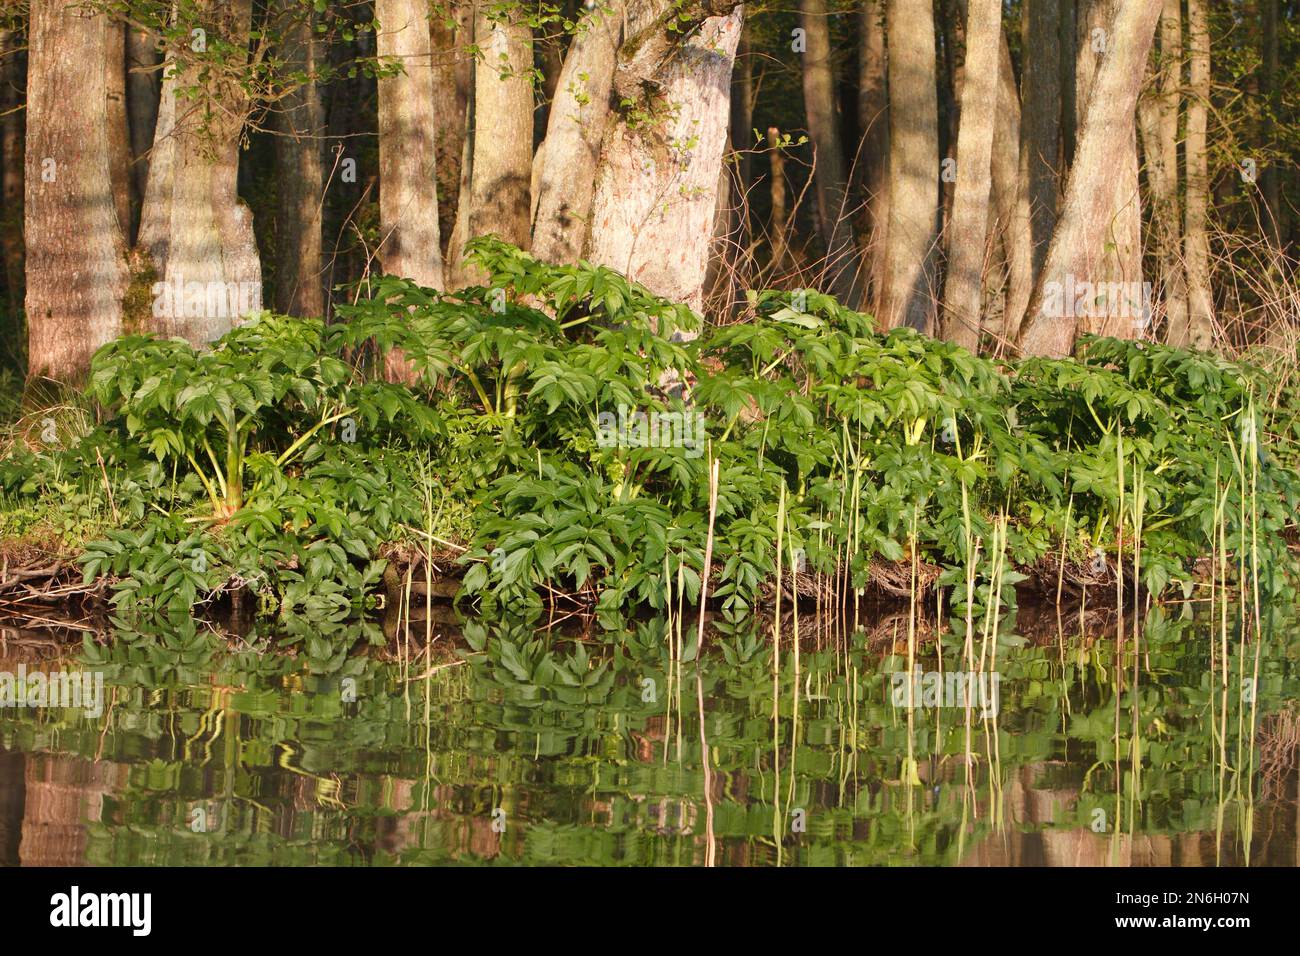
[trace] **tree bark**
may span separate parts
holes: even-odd
[[[623,272],[659,295],[701,310],[720,171],[728,133],[730,75],[743,21],[743,8],[729,2],[689,3],[683,8],[660,0],[629,14],[627,38],[620,49],[614,84],[616,99],[633,101],[637,106],[612,117],[603,144],[593,207],[589,259]],[[659,109],[647,122],[642,103],[647,93]],[[698,29],[671,30],[669,26],[685,15]]]
[[[944,305],[944,338],[976,353],[979,343],[983,267],[986,261],[992,153],[999,88],[998,58],[1001,27],[1001,0],[970,0],[966,32],[966,55],[957,149],[957,177],[953,215],[947,233],[948,263]]]
[[[826,290],[847,306],[856,306],[858,273],[857,256],[848,208],[848,179],[836,101],[835,76],[832,60],[829,17],[825,0],[800,0],[801,24],[805,31],[806,50],[802,58],[802,86],[808,128],[814,151],[814,182],[817,207],[818,231],[825,253],[820,275]]]
[[[129,237],[132,229],[132,215],[131,153],[127,114],[126,43],[126,31],[122,22],[110,18],[105,20],[105,85],[110,176],[112,181],[114,201],[124,237]]]
[[[379,79],[380,260],[385,272],[411,279],[425,287],[440,289],[444,287],[444,270],[441,252],[436,184],[434,87],[426,0],[377,0],[377,14],[380,24],[377,39],[378,56],[396,58],[403,72]]]
[[[1035,273],[1041,269],[1056,222],[1060,185],[1061,85],[1060,81],[1059,0],[1026,0],[1025,11],[1022,134],[1021,163],[1028,190],[1032,236],[1032,256]]]
[[[598,7],[584,19],[585,28],[574,38],[562,66],[549,115],[545,138],[533,161],[536,207],[532,233],[532,251],[541,260],[558,264],[573,263],[581,256],[588,228],[602,141],[610,114],[610,95],[623,18],[623,3],[619,0],[606,11]]]
[[[160,82],[157,38],[148,31],[128,25],[126,39],[127,79],[127,111],[131,145],[132,179],[136,201],[142,206],[147,189],[151,150],[154,140],[159,108]],[[138,232],[139,220],[139,207],[137,207],[135,227]]]
[[[66,6],[64,0],[32,0],[29,36],[25,212],[27,251],[26,309],[28,324],[29,385],[42,378],[70,386],[83,380],[95,350],[122,332],[122,299],[127,285],[124,239],[115,206],[111,174],[105,73],[108,57],[105,14],[90,16]]]
[[[1210,286],[1209,246],[1207,226],[1209,199],[1207,120],[1211,92],[1210,43],[1205,0],[1188,0],[1189,96],[1187,110],[1185,150],[1186,174],[1186,195],[1184,249],[1188,294],[1189,344],[1199,349],[1209,349],[1213,338],[1214,312]]]
[[[530,246],[531,172],[534,138],[534,93],[530,78],[533,65],[532,30],[517,9],[488,18],[491,7],[484,1],[476,7],[475,42],[482,54],[474,67],[473,147],[470,159],[469,199],[464,240],[491,234],[522,248]],[[463,268],[462,278],[472,278]]]
[[[1120,0],[1079,135],[1079,144],[1061,215],[1029,308],[1029,319],[1021,342],[1024,354],[1062,356],[1070,354],[1078,327],[1078,317],[1068,305],[1068,290],[1076,289],[1079,282],[1093,282],[1107,255],[1106,244],[1112,241],[1115,193],[1110,184],[1133,147],[1135,136],[1135,108],[1161,7],[1161,0]],[[1117,305],[1129,305],[1107,299],[1108,323]]]
[[[472,34],[472,9],[469,4],[456,2],[444,11],[436,8],[430,19],[431,47],[433,62],[433,93],[436,128],[435,142],[439,227],[445,273],[448,260],[448,250],[457,214],[461,169],[468,117],[469,87],[472,80],[472,59],[466,48]]]
[[[181,337],[196,345],[212,342],[231,329],[239,319],[262,308],[261,268],[249,208],[238,199],[237,187],[240,141],[251,104],[241,84],[242,65],[213,57],[213,43],[218,39],[236,49],[247,49],[251,22],[251,0],[204,0],[195,7],[187,44],[172,51],[162,89],[158,127],[137,248],[149,254],[150,262],[136,264],[136,269],[156,277],[161,300],[155,300],[151,324],[158,334]],[[196,49],[193,30],[201,30],[208,50]],[[178,90],[192,94],[179,98]]]
[[[1182,222],[1179,205],[1178,160],[1178,138],[1182,52],[1181,0],[1164,0],[1160,24],[1159,62],[1153,92],[1138,101],[1138,119],[1146,163],[1148,183],[1152,202],[1152,219],[1166,318],[1166,339],[1171,344],[1186,346],[1190,340],[1186,286],[1182,258]]]
[[[308,317],[324,316],[322,245],[323,171],[320,138],[324,131],[324,115],[316,79],[318,67],[313,12],[287,0],[282,0],[282,9],[288,14],[282,52],[286,71],[303,74],[306,78],[280,101],[276,142],[276,166],[278,174],[278,215],[276,233],[275,309],[285,314]]]
[[[862,289],[864,302],[877,307],[881,296],[885,264],[884,250],[888,219],[889,117],[885,31],[884,0],[865,0],[859,15],[859,80],[858,119],[862,137],[857,159],[865,199],[866,241],[864,245]]]
[[[1032,256],[1033,243],[1027,184],[1020,174],[1021,128],[1021,106],[1006,35],[999,41],[999,92],[992,161],[993,194],[1007,274],[1004,299],[1002,337],[1009,342],[1016,341],[1033,288],[1034,274]]]
[[[938,115],[935,68],[936,64],[933,15],[931,4],[888,0],[888,77],[890,106],[889,219],[886,254],[887,260],[882,315],[884,327],[907,325],[926,333],[934,331],[937,295],[934,259],[939,210]]]
[[[15,322],[23,304],[24,272],[23,220],[24,168],[24,116],[22,98],[25,87],[23,55],[16,31],[0,30],[0,253],[3,257],[10,320]]]

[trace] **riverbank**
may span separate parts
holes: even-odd
[[[731,616],[789,599],[840,606],[880,593],[910,603],[935,604],[970,624],[1014,610],[1018,588],[1056,602],[1087,585],[1093,595],[1192,594],[1199,581],[1265,602],[1289,594],[1300,480],[1300,399],[1289,379],[1247,364],[1144,342],[1089,338],[1076,359],[997,362],[901,328],[880,334],[869,319],[814,291],[752,293],[743,322],[699,331],[699,317],[600,267],[550,267],[498,242],[476,241],[472,255],[487,284],[443,295],[386,277],[333,324],[263,314],[201,352],[182,342],[131,336],[101,349],[81,400],[20,419],[0,463],[1,598],[89,600],[126,619],[185,619],[215,602],[235,601],[304,640],[432,586],[485,612],[568,603],[613,620],[633,608],[679,611],[702,601]]]

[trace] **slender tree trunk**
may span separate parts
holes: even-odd
[[[103,14],[90,15],[68,8],[62,0],[32,0],[29,36],[25,216],[27,251],[26,309],[28,324],[29,383],[41,378],[71,386],[84,379],[93,352],[122,331],[122,302],[127,283],[124,239],[115,206],[110,168],[105,65],[108,60],[106,18]]]
[[[770,158],[771,252],[770,269],[774,272],[779,269],[787,247],[787,226],[788,214],[786,202],[786,186],[784,166],[784,156],[780,143],[780,136],[777,127],[769,127],[767,134],[767,144]]]
[[[1139,99],[1138,118],[1146,162],[1148,181],[1152,203],[1152,217],[1167,324],[1166,337],[1170,344],[1185,346],[1190,340],[1186,286],[1182,258],[1182,221],[1179,204],[1178,161],[1178,138],[1182,52],[1181,0],[1164,0],[1160,26],[1159,61],[1153,93]]]
[[[0,32],[0,253],[3,257],[9,314],[15,318],[22,308],[24,281],[23,209],[24,179],[24,116],[22,98],[25,86],[24,63],[18,35],[14,31],[4,30]]]
[[[825,0],[800,0],[801,22],[806,34],[806,51],[802,60],[802,83],[806,117],[814,152],[814,181],[817,204],[818,231],[825,251],[822,279],[828,291],[847,306],[856,305],[857,259],[848,206],[848,179],[836,102],[835,76],[832,60],[829,17]]]
[[[1186,200],[1184,250],[1188,290],[1189,344],[1199,349],[1208,349],[1212,342],[1214,322],[1213,302],[1210,287],[1209,247],[1207,226],[1209,199],[1207,120],[1211,92],[1210,45],[1205,0],[1188,0],[1188,36],[1190,63],[1185,149],[1186,171]]]
[[[465,240],[491,234],[525,249],[530,241],[531,177],[534,137],[534,93],[531,81],[533,64],[532,31],[519,10],[510,10],[492,19],[490,5],[482,0],[476,9],[475,43],[482,53],[474,68],[473,149],[470,160],[469,195]],[[472,277],[462,269],[464,279]]]
[[[885,328],[906,325],[927,333],[933,331],[938,296],[934,264],[939,208],[938,114],[935,69],[935,34],[931,4],[888,0],[888,76],[890,107],[890,188],[886,278],[881,312]]]
[[[441,290],[444,284],[436,188],[434,90],[426,0],[378,0],[376,12],[381,26],[376,38],[380,57],[395,57],[403,66],[402,73],[379,79],[380,257],[385,272],[414,280],[423,286]]]
[[[1071,352],[1079,323],[1070,299],[1080,282],[1095,282],[1098,266],[1105,263],[1107,242],[1113,242],[1114,194],[1110,183],[1132,149],[1135,139],[1135,108],[1161,7],[1161,0],[1120,0],[1080,133],[1079,145],[1059,222],[1035,290],[1021,344],[1024,354],[1062,356]],[[1107,307],[1111,312],[1120,304],[1107,297]]]
[[[320,137],[324,134],[324,115],[316,79],[318,68],[313,13],[287,0],[282,0],[282,6],[289,15],[282,51],[286,70],[306,76],[302,83],[281,100],[276,141],[276,167],[279,179],[275,305],[278,311],[295,316],[320,317],[324,315],[322,244],[323,174]]]
[[[607,11],[597,6],[585,19],[586,28],[574,38],[561,68],[554,99],[549,114],[545,139],[532,163],[537,207],[532,230],[532,251],[540,260],[562,264],[576,262],[582,253],[589,222],[602,141],[610,114],[610,93],[623,20],[621,0]]]
[[[1020,176],[1021,124],[1021,106],[1006,34],[999,41],[999,94],[994,138],[992,164],[993,194],[1007,274],[1002,335],[1007,342],[1014,342],[1017,338],[1033,288],[1034,274],[1032,256],[1033,243],[1027,182]]]
[[[148,31],[128,26],[126,35],[127,81],[127,110],[131,149],[132,175],[134,194],[137,203],[133,236],[138,234],[140,211],[147,189],[150,158],[158,117],[160,80],[157,38]]]
[[[982,275],[986,260],[992,154],[999,89],[998,75],[999,40],[1001,31],[1001,0],[970,0],[966,32],[966,56],[957,149],[957,177],[953,216],[947,232],[948,268],[945,290],[944,337],[974,352],[978,351],[981,314]]]
[[[1262,23],[1262,56],[1265,94],[1269,107],[1262,129],[1263,141],[1269,146],[1276,146],[1276,118],[1281,117],[1282,89],[1280,82],[1278,21],[1280,0],[1259,0]],[[1280,249],[1287,231],[1280,189],[1281,177],[1277,162],[1270,161],[1262,165],[1259,178],[1261,191],[1266,209],[1263,219],[1266,233],[1275,246]]]
[[[121,21],[107,19],[105,23],[105,83],[110,172],[115,204],[124,237],[130,237],[132,226],[131,154],[127,115],[126,88],[126,31]]]
[[[615,101],[632,100],[637,107],[612,117],[603,143],[592,214],[589,259],[623,272],[660,295],[700,311],[717,199],[717,188],[728,132],[730,75],[743,21],[743,9],[728,0],[697,0],[681,6],[659,1],[631,14],[615,77]],[[645,122],[641,114],[648,109],[658,110],[655,121]],[[688,28],[673,30],[679,17],[689,17]],[[676,109],[663,111],[663,104],[673,104]],[[643,102],[648,90],[653,103]]]
[[[862,138],[857,159],[866,205],[866,240],[861,285],[864,301],[875,307],[880,301],[886,259],[884,254],[888,220],[889,116],[884,0],[864,0],[859,16],[859,84],[858,117]]]
[[[1061,85],[1060,81],[1059,0],[1026,0],[1025,9],[1022,133],[1021,163],[1029,194],[1033,247],[1032,253],[1035,272],[1041,269],[1055,225],[1060,184]]]

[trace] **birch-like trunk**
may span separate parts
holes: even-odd
[[[643,106],[611,117],[602,149],[593,208],[588,258],[622,272],[662,296],[700,310],[714,222],[719,176],[728,134],[730,75],[743,21],[743,9],[727,0],[688,3],[684,9],[659,1],[631,13],[615,79],[615,99],[635,99],[646,90],[659,107],[653,119],[647,122]],[[678,32],[668,29],[680,14],[700,23],[698,30]]]
[[[394,58],[402,67],[402,72],[379,79],[380,244],[378,253],[385,272],[413,280],[423,286],[441,290],[445,282],[440,242],[436,187],[435,127],[430,33],[427,21],[428,5],[424,0],[376,0],[380,27],[376,38],[379,57]]]
[[[1078,314],[1080,283],[1093,283],[1094,291],[1110,254],[1106,246],[1114,243],[1116,217],[1113,178],[1135,152],[1135,108],[1161,7],[1161,0],[1120,0],[1089,100],[1062,212],[1035,290],[1021,344],[1024,354],[1062,356],[1070,354],[1080,324],[1087,319]],[[1089,323],[1106,331],[1111,327],[1134,323],[1132,296],[1111,296],[1108,289],[1100,322]],[[1095,310],[1097,299],[1083,302],[1086,311]],[[1140,283],[1140,276],[1120,281]]]
[[[889,0],[887,7],[888,39],[888,72],[890,115],[889,208],[884,296],[880,313],[884,327],[907,325],[924,332],[933,332],[938,298],[935,262],[939,208],[939,174],[935,36],[932,5],[904,0]]]
[[[970,0],[966,32],[966,56],[957,147],[957,175],[953,214],[947,233],[948,265],[944,302],[944,338],[973,351],[978,351],[982,309],[983,272],[986,261],[992,155],[999,90],[999,40],[1001,32],[1001,0]]]
[[[564,59],[548,118],[545,138],[533,161],[534,198],[536,206],[532,230],[532,252],[541,260],[558,264],[573,263],[581,256],[588,229],[602,142],[610,114],[610,94],[623,20],[623,2],[616,0],[608,10],[598,7],[585,18]]]

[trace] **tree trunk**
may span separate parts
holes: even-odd
[[[24,273],[23,220],[24,168],[24,119],[22,99],[25,82],[23,60],[19,37],[14,31],[0,30],[0,253],[3,257],[10,323],[15,323],[23,303]]]
[[[1111,185],[1118,169],[1122,169],[1135,141],[1135,108],[1161,7],[1161,0],[1120,0],[1079,136],[1079,145],[1058,226],[1053,236],[1044,267],[1038,279],[1022,341],[1024,354],[1062,356],[1071,352],[1079,322],[1073,294],[1080,283],[1097,282],[1098,266],[1105,267],[1107,244],[1113,242],[1115,192]],[[1107,294],[1103,326],[1133,319],[1128,313],[1132,300],[1120,301]]]
[[[1212,343],[1214,315],[1210,284],[1209,247],[1207,225],[1209,198],[1207,120],[1211,92],[1210,45],[1205,0],[1188,0],[1188,37],[1190,64],[1185,150],[1186,172],[1186,200],[1184,248],[1188,295],[1189,345],[1207,350]]]
[[[886,260],[884,255],[888,218],[889,118],[885,32],[884,0],[865,0],[859,15],[859,81],[858,118],[862,139],[857,159],[865,199],[867,239],[863,259],[863,277],[860,281],[864,301],[875,307],[879,304]]]
[[[884,327],[907,325],[929,334],[934,328],[937,296],[934,260],[939,210],[939,174],[935,36],[931,4],[888,0],[888,76],[890,107],[889,218],[886,254],[887,260],[882,315]]]
[[[1164,0],[1160,26],[1159,64],[1152,94],[1141,98],[1138,105],[1138,116],[1152,204],[1152,219],[1167,323],[1166,338],[1170,344],[1185,346],[1190,342],[1186,288],[1182,259],[1178,172],[1178,137],[1182,52],[1181,0]]]
[[[136,267],[156,275],[160,300],[155,302],[151,324],[159,334],[182,337],[196,345],[212,342],[231,329],[241,317],[262,309],[261,271],[250,211],[238,198],[237,185],[240,142],[250,105],[241,83],[244,65],[214,57],[215,37],[236,49],[247,48],[251,21],[251,0],[205,0],[195,8],[194,29],[202,30],[207,49],[196,49],[193,31],[186,38],[186,45],[172,51],[162,90],[158,126],[138,245],[152,260]],[[195,95],[178,100],[177,90],[194,90]]]
[[[1061,85],[1060,81],[1059,0],[1026,0],[1025,10],[1024,55],[1021,167],[1028,189],[1032,235],[1032,259],[1035,272],[1041,269],[1055,225],[1060,184]]]
[[[482,1],[476,8],[475,43],[482,53],[474,68],[473,148],[470,158],[469,199],[464,240],[491,234],[522,248],[530,246],[531,176],[534,136],[534,94],[530,76],[533,68],[532,30],[519,11],[511,10],[490,19],[491,6]],[[462,269],[463,279],[472,277]]]
[[[424,287],[443,289],[444,273],[439,234],[436,181],[434,90],[426,0],[377,0],[377,17],[381,25],[376,39],[379,56],[395,58],[402,66],[403,72],[379,79],[380,260],[386,273],[411,279]]]
[[[112,182],[115,206],[120,222],[123,237],[129,237],[132,229],[132,215],[131,154],[127,115],[126,86],[126,31],[121,21],[107,19],[105,23],[105,85],[110,178]]]
[[[574,38],[560,72],[555,97],[550,109],[545,138],[533,161],[536,207],[532,233],[532,251],[540,260],[560,264],[575,263],[581,255],[588,228],[601,144],[610,114],[610,93],[623,19],[621,0],[606,11],[598,7],[584,19],[585,29]]]
[[[160,82],[157,38],[148,31],[128,26],[126,38],[127,80],[127,111],[131,146],[132,178],[136,201],[142,206],[147,189],[151,150],[154,140],[159,108]],[[135,229],[139,228],[139,207],[137,207]]]
[[[287,71],[303,74],[306,78],[280,101],[279,128],[275,143],[278,178],[278,203],[275,308],[285,314],[308,317],[324,316],[322,245],[323,174],[320,138],[324,131],[324,114],[315,77],[318,69],[313,12],[287,0],[280,0],[288,16],[281,54]]]
[[[999,93],[992,158],[992,187],[1007,275],[1004,300],[1002,336],[1007,343],[1016,341],[1033,288],[1034,274],[1032,256],[1033,243],[1027,182],[1020,176],[1021,126],[1021,106],[1006,34],[999,41]]]
[[[836,101],[835,76],[832,60],[829,19],[825,0],[800,0],[801,22],[806,34],[806,51],[802,59],[802,88],[809,132],[814,150],[814,182],[817,207],[818,231],[825,253],[820,279],[825,288],[846,306],[856,306],[857,258],[848,205],[848,179]]]
[[[998,74],[999,42],[1001,30],[1001,0],[970,0],[966,32],[966,55],[957,148],[957,179],[953,214],[947,234],[948,264],[944,305],[944,337],[974,352],[978,351],[981,313],[982,274],[986,259],[992,151],[999,91]]]
[[[631,14],[615,77],[615,100],[632,100],[636,106],[612,117],[603,144],[593,207],[589,259],[623,272],[660,295],[700,311],[713,228],[719,178],[728,132],[730,74],[743,22],[743,9],[725,0],[674,5],[660,1]],[[673,104],[674,110],[659,112],[647,123],[641,98],[649,91],[656,104]],[[680,17],[687,17],[698,29],[671,30]]]
[[[771,255],[769,268],[774,274],[779,268],[787,247],[787,224],[786,185],[784,167],[784,154],[780,145],[780,136],[777,127],[769,127],[766,140],[770,159],[770,190],[771,220],[770,233]]]
[[[469,88],[472,78],[472,58],[465,48],[470,40],[472,29],[472,9],[468,3],[453,3],[446,12],[436,9],[430,19],[431,46],[433,61],[433,91],[436,137],[435,143],[439,225],[445,273],[448,260],[448,247],[451,239],[459,201],[459,188],[468,114]]]
[[[122,332],[122,300],[127,286],[125,243],[115,207],[109,163],[110,147],[105,72],[108,56],[105,14],[90,16],[65,6],[64,0],[32,0],[29,35],[25,213],[27,252],[26,310],[28,323],[29,384],[43,378],[68,385],[82,381],[95,350]]]

